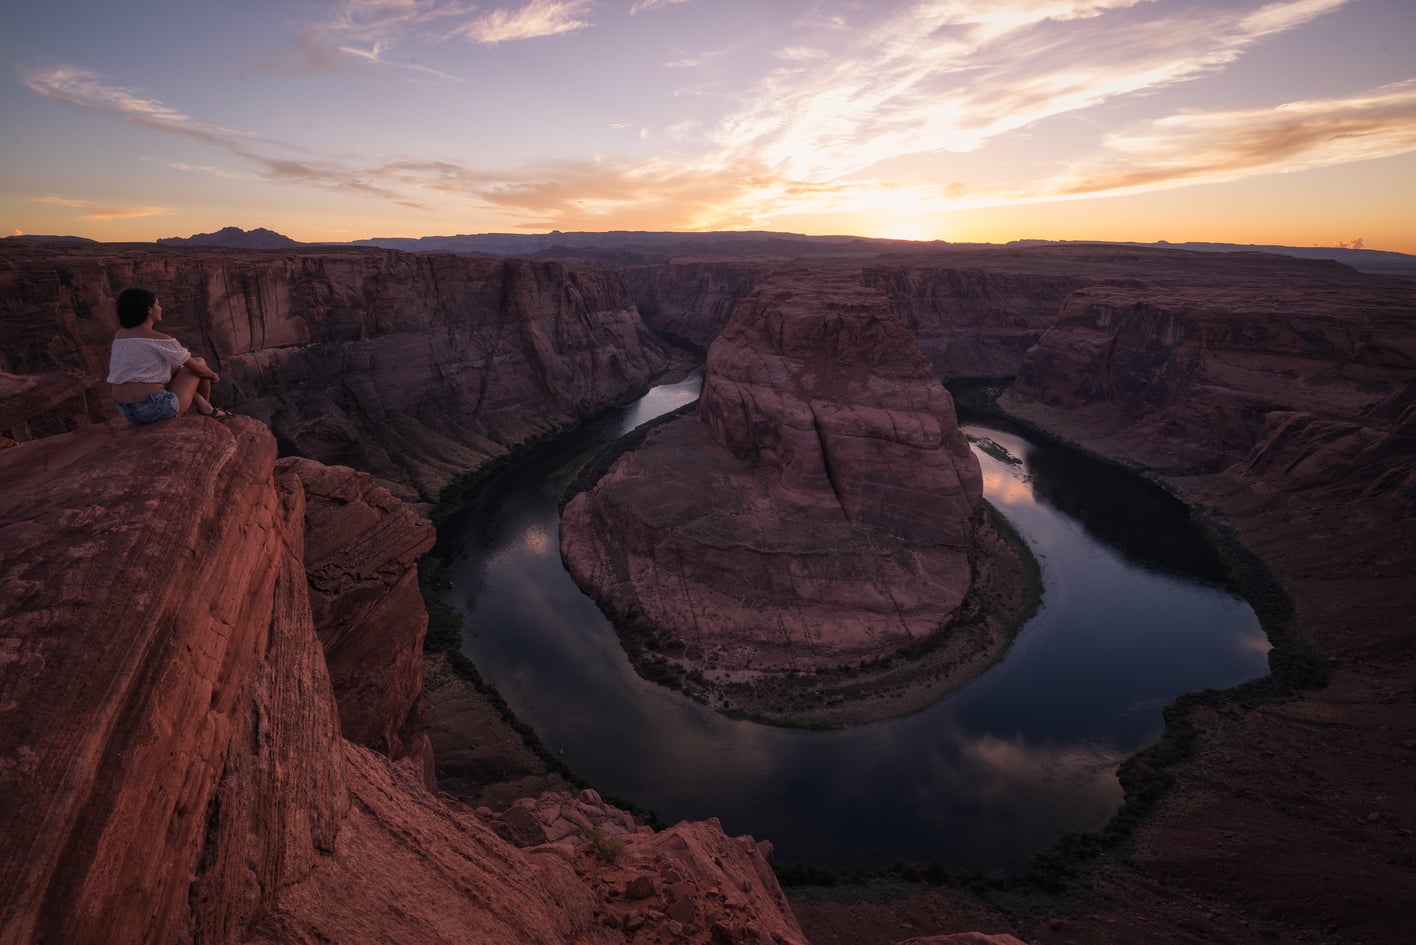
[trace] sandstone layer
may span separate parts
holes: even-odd
[[[424,542],[425,525],[397,510],[358,474],[277,461],[274,437],[254,420],[188,417],[135,429],[117,420],[0,451],[0,844],[0,944],[143,945],[156,942],[520,943],[731,942],[794,945],[805,943],[756,840],[729,837],[711,820],[653,832],[591,795],[545,795],[497,816],[428,792],[417,755],[396,762],[345,739],[308,589],[323,582],[335,614],[378,596],[359,580],[328,587],[330,561],[367,561],[368,523],[382,514],[391,540],[386,563]],[[405,719],[405,703],[386,700],[386,732]],[[306,482],[318,507],[340,499],[355,509],[310,509]],[[383,596],[397,602],[398,574]]]
[[[1416,304],[1408,283],[1395,279],[1358,279],[1335,265],[1263,260],[1255,263],[1241,282],[1233,271],[1217,271],[1209,283],[1094,286],[1073,293],[1037,346],[1027,353],[1015,387],[1019,399],[1087,418],[1088,439],[1104,439],[1148,467],[1181,471],[1217,471],[1245,458],[1251,449],[1287,424],[1283,439],[1292,439],[1294,415],[1380,430],[1389,426],[1401,405],[1391,402],[1416,373]]]
[[[832,271],[809,271],[766,281],[742,304],[710,350],[698,413],[652,430],[641,447],[621,459],[593,489],[574,498],[564,509],[561,537],[563,557],[577,581],[626,623],[654,628],[647,639],[686,673],[704,672],[710,682],[755,683],[770,692],[773,677],[855,666],[934,641],[957,615],[971,584],[974,543],[982,506],[980,469],[957,427],[951,400],[882,293]],[[997,647],[969,641],[985,662]]]
[[[423,712],[422,650],[428,622],[417,577],[417,560],[432,548],[435,536],[431,523],[375,483],[370,476],[346,467],[331,467],[301,458],[286,458],[277,463],[277,475],[297,475],[305,493],[305,559],[312,613],[338,705],[343,736],[396,760],[411,756],[420,765],[430,788],[434,786],[434,761]]]
[[[377,477],[403,498],[434,499],[451,479],[516,446],[601,410],[643,386],[667,365],[667,354],[640,322],[628,284],[614,272],[549,263],[341,248],[272,252],[106,245],[39,245],[17,243],[0,246],[0,373],[4,422],[0,434],[22,441],[116,416],[103,383],[115,320],[113,297],[134,284],[155,290],[165,306],[164,327],[221,373],[217,402],[269,424],[285,453],[356,467]],[[24,387],[4,375],[41,379]]]

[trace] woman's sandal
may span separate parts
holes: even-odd
[[[218,420],[225,420],[235,416],[231,412],[227,411],[222,408],[214,406],[211,411],[202,415],[208,417]]]

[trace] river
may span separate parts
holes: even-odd
[[[1175,500],[1144,480],[1024,435],[975,423],[964,426],[983,467],[985,496],[1013,523],[1041,561],[1044,601],[1001,661],[956,693],[908,717],[836,731],[794,730],[729,719],[634,674],[611,626],[568,576],[560,561],[555,485],[588,449],[696,398],[702,376],[696,373],[529,453],[488,481],[457,521],[457,553],[445,572],[452,584],[443,596],[464,618],[464,651],[516,712],[574,771],[605,792],[653,810],[665,821],[718,817],[729,834],[748,833],[775,844],[777,861],[844,869],[878,867],[902,860],[992,871],[1015,870],[1063,835],[1101,827],[1122,802],[1115,771],[1120,760],[1157,740],[1163,706],[1186,691],[1232,686],[1267,673],[1267,639],[1250,607],[1226,586],[1214,555]]]

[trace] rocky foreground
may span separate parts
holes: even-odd
[[[769,278],[744,298],[710,348],[698,412],[657,428],[590,490],[572,499],[563,512],[560,548],[572,576],[642,645],[661,655],[690,692],[724,707],[795,721],[818,720],[826,710],[850,713],[842,704],[852,671],[912,648],[934,652],[935,692],[993,661],[1004,641],[998,627],[952,633],[972,584],[982,512],[980,467],[957,426],[952,401],[882,291],[866,288],[848,273],[805,268]],[[795,691],[802,676],[810,678],[810,699]]]
[[[466,943],[805,942],[756,841],[726,836],[715,822],[682,824],[656,834],[589,793],[526,799],[495,816],[428,791],[425,743],[398,734],[421,729],[419,659],[425,614],[402,599],[412,568],[405,551],[427,543],[427,525],[360,474],[303,461],[276,463],[275,440],[260,422],[188,417],[136,430],[118,421],[0,451],[0,653],[0,943],[20,943],[341,942]],[[357,684],[337,668],[373,645],[385,653]],[[379,535],[405,536],[390,549],[370,540]],[[360,730],[372,748],[349,739]]]

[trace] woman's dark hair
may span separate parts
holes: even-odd
[[[117,297],[117,313],[120,324],[125,328],[134,328],[143,323],[147,318],[149,310],[157,300],[156,294],[150,290],[134,287],[123,290]]]

